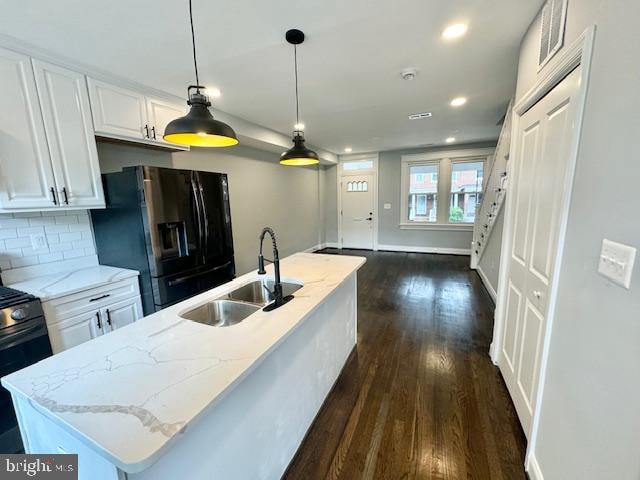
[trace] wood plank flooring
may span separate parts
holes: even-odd
[[[469,257],[404,253],[326,250],[321,253],[364,255],[368,261],[358,274],[358,344],[285,475],[284,479],[433,479],[441,480],[476,479],[509,480],[527,479],[523,468],[526,443],[512,404],[499,373],[488,357],[493,325],[493,305],[477,274],[468,268]]]

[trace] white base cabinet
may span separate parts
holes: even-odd
[[[42,304],[46,320],[53,352],[55,354],[122,327],[134,322],[143,316],[137,276],[108,285],[95,288],[47,301]]]

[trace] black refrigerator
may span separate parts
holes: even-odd
[[[229,281],[235,277],[235,269],[227,174],[144,166],[126,167],[122,171],[102,175],[107,208],[90,211],[99,261],[104,265],[140,270],[140,287],[144,314],[147,315],[201,292]]]

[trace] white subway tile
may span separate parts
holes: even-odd
[[[5,241],[5,245],[7,249],[15,249],[25,247],[27,247],[31,245],[31,240],[27,237],[21,237],[19,238],[6,239]]]
[[[78,240],[80,241],[75,241],[74,240],[73,245],[75,249],[82,249],[91,247],[94,245],[92,240]]]
[[[42,213],[40,212],[17,212],[19,213],[14,213],[14,217],[17,218],[28,218],[41,217]]]
[[[0,219],[0,228],[10,228],[29,227],[29,220],[27,219],[8,218],[4,219]]]
[[[44,234],[44,227],[40,226],[33,226],[31,227],[19,228],[17,229],[17,233],[19,237],[23,237],[27,236],[40,234]]]
[[[20,258],[23,256],[22,249],[5,249],[4,251],[0,253],[1,258],[7,259],[10,260],[14,258]]]
[[[70,232],[84,232],[91,231],[90,226],[91,225],[85,224],[72,224],[67,226]]]
[[[49,245],[60,243],[60,241],[59,234],[47,234],[46,237],[47,241]]]
[[[4,229],[0,229],[0,239],[16,238],[18,236],[17,234],[17,230],[14,228],[2,228]]]
[[[60,252],[73,250],[73,245],[70,243],[56,243],[58,244],[54,244],[50,245],[49,250],[52,252]]]
[[[29,225],[34,226],[42,226],[51,225],[55,224],[55,220],[54,217],[40,217],[36,218],[30,218],[28,219]]]
[[[27,256],[29,257],[17,258],[11,260],[11,264],[12,268],[18,268],[33,265],[40,263],[38,257],[39,256]]]
[[[95,247],[93,246],[92,246],[84,249],[85,255],[87,256],[91,255],[95,255],[96,253]]]
[[[64,257],[65,259],[72,258],[76,258],[85,256],[84,249],[79,249],[81,250],[74,250],[63,252]]]
[[[68,233],[60,233],[59,235],[61,243],[62,242],[66,242],[77,241],[82,239],[82,233],[80,232],[72,232]]]
[[[37,255],[46,254],[50,251],[48,247],[37,249],[31,248],[33,247],[25,247],[27,248],[22,248],[23,255],[26,256],[32,256]]]
[[[67,210],[66,213],[68,215],[87,215],[87,210]]]
[[[46,225],[45,227],[45,231],[47,234],[58,233],[64,233],[69,231],[69,226],[67,225]]]
[[[9,219],[14,218],[12,213],[0,213],[0,219]]]
[[[66,215],[64,216],[56,216],[55,219],[55,223],[58,224],[68,225],[71,224],[77,224],[78,222],[78,217],[74,215]]]
[[[82,238],[83,239],[89,239],[93,241],[94,239],[93,232],[90,230],[86,231],[81,232]]]
[[[8,270],[11,269],[11,263],[9,260],[2,258],[0,258],[0,269],[4,270]]]
[[[63,260],[63,258],[64,258],[62,253],[56,252],[58,253],[52,253],[44,255],[41,255],[37,258],[39,259],[39,263],[47,263],[55,261]]]

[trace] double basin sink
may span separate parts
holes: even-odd
[[[274,280],[268,278],[253,281],[209,302],[180,314],[180,317],[200,323],[218,327],[230,326],[239,323],[249,316],[273,301]],[[302,287],[302,285],[289,282],[282,282],[283,296],[291,295]]]

